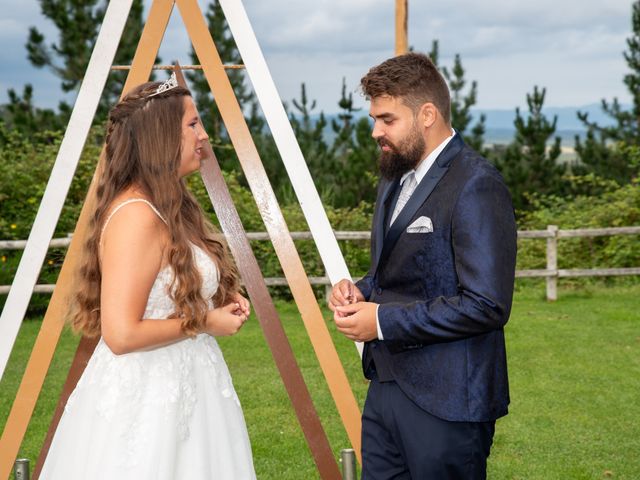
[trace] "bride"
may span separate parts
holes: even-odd
[[[239,294],[238,276],[224,246],[212,238],[214,231],[181,178],[199,168],[207,138],[189,91],[179,86],[173,77],[164,83],[150,82],[133,89],[110,113],[107,130],[105,168],[98,181],[96,206],[92,214],[73,303],[71,324],[84,335],[101,337],[80,381],[68,401],[41,474],[41,479],[255,479],[250,445],[242,410],[215,336],[236,334],[249,315],[249,302]]]

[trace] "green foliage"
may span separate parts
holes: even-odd
[[[302,152],[315,181],[316,187],[322,192],[322,186],[330,186],[334,171],[334,167],[329,146],[324,137],[324,130],[327,125],[327,121],[322,111],[316,120],[312,119],[312,113],[316,106],[316,100],[309,101],[304,82],[301,86],[300,99],[293,99],[292,103],[296,113],[290,111],[289,118]]]
[[[628,51],[624,52],[624,57],[630,70],[623,79],[632,99],[632,105],[630,110],[624,110],[616,97],[611,102],[601,99],[602,110],[615,122],[612,126],[601,126],[589,120],[587,113],[579,112],[578,117],[588,129],[587,135],[583,142],[576,137],[576,151],[581,161],[580,173],[589,172],[624,183],[629,182],[633,177],[634,173],[633,166],[628,163],[626,158],[617,148],[610,148],[611,144],[621,143],[634,146],[640,145],[640,1],[636,0],[632,4],[632,34],[627,40]]]
[[[305,84],[301,85],[301,97],[292,101],[294,110],[289,112],[289,118],[310,172],[324,204],[337,208],[350,208],[363,202],[371,203],[375,200],[377,180],[377,165],[378,147],[371,137],[371,126],[367,117],[356,118],[355,114],[359,109],[354,108],[352,94],[346,94],[346,84],[343,78],[341,97],[338,102],[339,112],[336,119],[332,119],[330,126],[334,135],[330,144],[327,137],[328,123],[323,112],[314,115],[316,100],[309,100]],[[290,182],[287,176],[277,179],[280,191],[290,189]]]
[[[3,129],[5,131],[17,130],[29,138],[35,141],[39,141],[43,140],[43,132],[56,132],[62,130],[65,126],[66,115],[57,113],[50,109],[40,109],[33,105],[33,89],[32,85],[26,84],[23,90],[22,98],[12,89],[8,89],[9,103],[0,107],[0,124],[4,124]],[[5,135],[0,132],[0,144],[4,144],[6,140]],[[53,141],[53,137],[49,140]]]
[[[43,132],[43,137],[32,141],[16,131],[8,132],[0,125],[0,137],[6,139],[0,149],[0,168],[5,174],[0,177],[0,239],[27,239],[59,146],[60,133]],[[544,229],[549,224],[557,224],[562,229],[635,225],[640,224],[640,188],[637,181],[623,187],[594,175],[564,177],[574,191],[593,191],[597,194],[568,197],[533,195],[528,198],[531,208],[520,213],[520,229]],[[585,239],[562,239],[559,243],[559,259],[561,268],[623,267],[640,265],[640,247],[634,235]],[[54,236],[63,237],[73,231],[100,152],[101,128],[91,132]],[[246,231],[264,231],[265,227],[252,194],[236,171],[228,171],[224,175]],[[333,229],[369,231],[374,202],[362,200],[351,207],[337,207],[324,203]],[[340,246],[351,272],[356,277],[365,274],[369,266],[369,241],[343,241]],[[519,242],[518,269],[545,268],[545,241],[524,239]],[[283,276],[277,256],[269,241],[252,242],[252,247],[265,277]],[[295,241],[308,275],[324,276],[324,269],[314,242]],[[308,227],[298,203],[290,197],[289,201],[281,202],[281,208],[290,231],[307,231]],[[39,283],[54,283],[65,254],[65,250],[51,250],[47,255]],[[0,255],[0,284],[10,285],[20,257],[20,251],[2,251]],[[200,176],[192,175],[187,181],[208,216],[215,222],[215,216]],[[370,142],[368,123],[363,119],[355,125],[355,139],[359,134],[365,137],[357,141]],[[640,160],[640,148],[627,146],[620,149],[636,166]],[[44,296],[32,305],[32,311],[42,311],[49,296]],[[276,292],[288,298],[288,289],[281,289]],[[365,151],[355,147],[350,155]]]
[[[483,149],[486,117],[482,115],[473,127],[470,127],[472,119],[472,115],[470,109],[477,103],[477,82],[473,80],[468,91],[465,94],[465,89],[467,82],[464,76],[465,74],[460,55],[456,54],[454,60],[454,64],[451,70],[444,66],[440,68],[443,75],[448,83],[451,95],[451,121],[453,128],[461,134],[465,142],[474,149],[479,152],[483,152]],[[439,52],[439,42],[434,40],[429,55],[436,66],[438,66]]]
[[[599,228],[640,225],[640,182],[636,181],[615,189],[615,183],[603,184],[604,181],[593,176],[585,178],[574,178],[574,181],[580,181],[598,183],[605,193],[595,196],[581,195],[574,198],[564,198],[556,196],[534,196],[530,198],[532,208],[521,215],[518,228],[522,230],[546,229],[547,225],[557,225],[560,229]],[[582,238],[563,238],[558,241],[558,265],[560,269],[573,268],[607,268],[638,267],[640,263],[640,243],[637,235],[619,235]],[[520,239],[519,245],[517,269],[545,268],[545,242],[537,239]]]
[[[334,118],[332,121],[332,128],[337,137],[334,143],[334,151],[340,151],[347,148],[352,137],[353,131],[354,112],[362,110],[353,106],[353,95],[351,91],[347,96],[346,91],[346,80],[343,76],[342,83],[341,97],[338,103],[341,113],[338,114],[338,122]]]
[[[45,36],[35,27],[30,27],[28,40],[26,44],[29,62],[36,67],[50,69],[61,81],[62,91],[69,92],[77,90],[85,75],[86,69],[95,44],[108,2],[104,0],[39,0],[42,13],[45,17],[52,21],[58,31],[58,40],[48,45]],[[143,11],[144,5],[142,0],[134,0],[124,30],[115,59],[115,64],[131,64],[143,27]],[[121,71],[111,73],[107,82],[97,115],[99,120],[104,120],[110,107],[115,103],[122,91],[126,73]],[[61,111],[68,111],[69,106],[65,104],[61,106]]]
[[[0,178],[0,240],[24,240],[28,237],[56,158],[62,136],[59,132],[42,132],[31,139],[16,130],[10,132],[0,123],[0,171],[5,172]],[[73,232],[100,154],[103,127],[95,127],[91,132],[81,158],[55,232],[54,237],[64,237]],[[240,176],[235,170],[223,173],[246,231],[266,231],[252,193],[242,183]],[[369,230],[372,207],[370,203],[362,202],[351,208],[337,208],[327,207],[327,212],[334,228],[348,230],[356,229]],[[265,276],[282,276],[282,271],[277,257],[269,240],[251,243]],[[343,245],[345,257],[355,268],[354,274],[363,275],[368,267],[368,242],[360,241]],[[66,253],[64,249],[52,249],[47,254],[38,283],[54,284]],[[313,241],[298,241],[298,250],[307,271],[311,275],[324,276],[324,270]],[[0,285],[8,285],[12,282],[22,251],[18,250],[0,251]],[[307,231],[308,227],[298,203],[292,199],[282,204],[282,212],[291,231]],[[216,223],[214,212],[200,176],[194,174],[188,178],[189,185],[210,218]],[[48,295],[35,295],[30,308],[30,313],[43,312],[49,299]],[[0,296],[0,307],[4,302],[5,296]],[[288,297],[287,289],[279,292]]]
[[[637,224],[637,180],[623,188],[621,179],[638,178],[640,148],[637,144],[640,99],[631,112],[622,112],[616,100],[604,107],[618,120],[620,128],[611,130],[590,128],[587,141],[598,142],[593,164],[567,170],[556,162],[560,153],[559,138],[553,139],[557,119],[548,120],[542,113],[546,89],[535,88],[527,97],[529,115],[523,115],[516,109],[514,141],[502,153],[490,155],[502,171],[514,197],[522,229],[545,228],[547,224],[558,224],[562,229]],[[328,122],[323,112],[318,114],[303,82],[299,98],[292,100],[288,114],[303,154],[335,230],[369,230],[377,181],[377,145],[371,138],[371,125],[366,117],[359,118],[343,78],[337,119]],[[54,160],[69,110],[40,110],[32,104],[33,89],[27,84],[21,96],[10,90],[10,103],[0,108],[0,239],[27,239]],[[41,0],[43,12],[59,29],[59,42],[48,47],[42,34],[32,29],[27,47],[32,64],[53,69],[62,80],[64,91],[76,89],[82,79],[106,5],[104,1]],[[186,74],[246,231],[265,231],[263,222],[237,162],[237,158],[208,85],[201,72]],[[277,149],[251,92],[247,87],[243,70],[228,70],[235,94],[243,108],[254,140],[290,230],[308,230]],[[560,242],[560,263],[568,267],[597,266],[638,266],[636,237],[602,237]],[[455,56],[452,68],[440,67],[452,93],[452,124],[469,145],[482,152],[484,117],[473,125],[470,110],[477,101],[477,82],[467,83],[460,55]],[[92,131],[54,235],[65,236],[73,230],[100,152],[102,126]],[[211,1],[205,14],[223,62],[237,64],[241,60],[218,1]],[[129,63],[141,29],[142,1],[136,0],[115,63]],[[625,82],[631,89],[640,82],[640,7],[634,2],[634,36],[628,40],[629,52],[624,55],[635,74],[626,75]],[[365,274],[369,264],[368,241],[340,243],[353,276]],[[544,241],[526,240],[520,244],[519,268],[544,268]],[[265,276],[283,276],[272,245],[267,241],[251,244]],[[297,247],[309,276],[325,275],[313,241],[297,241]],[[65,252],[51,250],[44,264],[40,283],[54,283]],[[0,283],[9,284],[19,260],[19,252],[1,252]],[[196,174],[187,180],[210,217],[216,219],[200,177]],[[112,76],[103,105],[111,105],[120,91],[124,73]],[[617,168],[610,163],[613,157],[624,167],[624,175],[612,174]],[[438,64],[438,42],[433,42],[431,57]],[[84,22],[81,29],[66,28],[80,19]],[[199,62],[192,50],[193,63]],[[288,296],[285,289],[277,293]]]
[[[560,136],[555,138],[549,149],[547,143],[556,131],[557,115],[552,122],[548,120],[542,112],[546,89],[539,90],[536,85],[532,94],[527,94],[527,101],[529,112],[526,118],[521,115],[519,108],[516,108],[516,117],[514,124],[516,131],[514,140],[505,151],[503,156],[494,156],[493,160],[503,176],[511,192],[515,209],[524,209],[530,207],[526,193],[535,192],[540,195],[559,194],[564,186],[562,177],[566,169],[565,165],[558,164],[557,160],[561,153],[560,144]]]
[[[0,151],[0,169],[3,173],[0,177],[0,239],[27,239],[57,155],[62,137],[61,133],[45,131],[35,136],[34,141],[15,130],[8,133],[0,124],[0,136],[6,140]],[[56,229],[56,235],[64,236],[73,231],[101,149],[100,136],[99,131],[103,129],[96,127],[91,133],[82,155]]]
[[[23,240],[28,238],[57,155],[62,137],[60,132],[45,131],[33,134],[33,139],[16,130],[7,132],[4,126],[0,123],[0,138],[5,139],[0,144],[0,171],[4,172],[0,177],[0,240]],[[103,128],[95,127],[91,132],[82,154],[53,237],[64,237],[73,232],[100,154],[102,140],[100,135]],[[66,252],[65,249],[49,249],[38,282],[45,284],[55,283]],[[22,251],[0,251],[1,264],[0,271],[0,285],[11,285]],[[32,313],[45,310],[50,295],[34,295],[30,308]],[[0,305],[4,304],[5,296],[0,296]]]
[[[331,148],[331,153],[333,160],[329,174],[331,175],[330,194],[323,197],[335,207],[349,207],[357,205],[361,202],[371,202],[375,201],[377,178],[376,174],[378,150],[377,145],[371,137],[371,126],[369,120],[365,117],[355,120],[355,114],[359,109],[354,108],[352,93],[346,94],[346,82],[343,77],[341,97],[338,103],[339,108],[338,121],[332,119],[332,129],[336,135]],[[319,164],[313,172],[314,179],[323,166]]]

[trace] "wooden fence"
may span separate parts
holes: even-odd
[[[562,230],[554,225],[549,225],[546,230],[540,230],[518,231],[518,239],[546,239],[546,269],[516,270],[516,278],[531,277],[546,277],[546,295],[548,300],[553,301],[557,299],[557,278],[599,276],[609,276],[640,275],[640,267],[624,268],[566,269],[558,269],[558,241],[563,238],[570,238],[623,235],[640,235],[640,226],[628,227]],[[369,240],[371,232],[365,231],[334,231],[338,241]],[[17,250],[24,249],[26,245],[26,240],[8,240],[0,241],[0,250]],[[49,248],[67,248],[71,241],[70,237],[54,239],[50,242]],[[287,286],[287,280],[282,277],[269,277],[264,279],[268,286]],[[324,285],[330,288],[330,282],[327,276],[308,277],[311,285]],[[269,235],[265,232],[247,233],[248,240],[252,241],[269,240]],[[313,238],[310,232],[290,232],[293,240],[309,240]],[[35,285],[34,293],[52,293],[55,285]],[[7,294],[11,286],[0,286],[0,294]]]

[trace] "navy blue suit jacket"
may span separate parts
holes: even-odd
[[[516,229],[511,197],[499,172],[471,148],[456,134],[424,177],[391,228],[386,228],[398,188],[397,181],[380,180],[373,222],[371,248],[372,265],[370,271],[357,285],[366,299],[379,304],[378,316],[384,340],[365,343],[363,359],[364,375],[371,379],[373,365],[379,373],[384,370],[415,403],[431,414],[449,421],[490,421],[506,414],[509,400],[504,331],[511,310],[516,258]],[[421,216],[430,217],[433,227],[432,233],[407,233],[407,227]]]

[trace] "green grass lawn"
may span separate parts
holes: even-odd
[[[510,415],[498,421],[489,467],[489,479],[640,479],[640,315],[638,311],[640,287],[588,287],[578,290],[560,290],[558,302],[548,304],[543,298],[543,287],[520,283],[507,333],[511,395]],[[236,337],[219,339],[245,412],[259,479],[318,479],[313,462],[257,321],[253,318]],[[280,303],[278,307],[291,343],[336,455],[349,443],[294,304]],[[20,454],[35,461],[63,383],[78,339],[65,330]],[[4,425],[40,323],[32,320],[24,323],[0,387],[0,430]],[[338,350],[359,403],[363,403],[367,385],[361,376],[359,361],[354,345],[337,334],[328,321]]]

